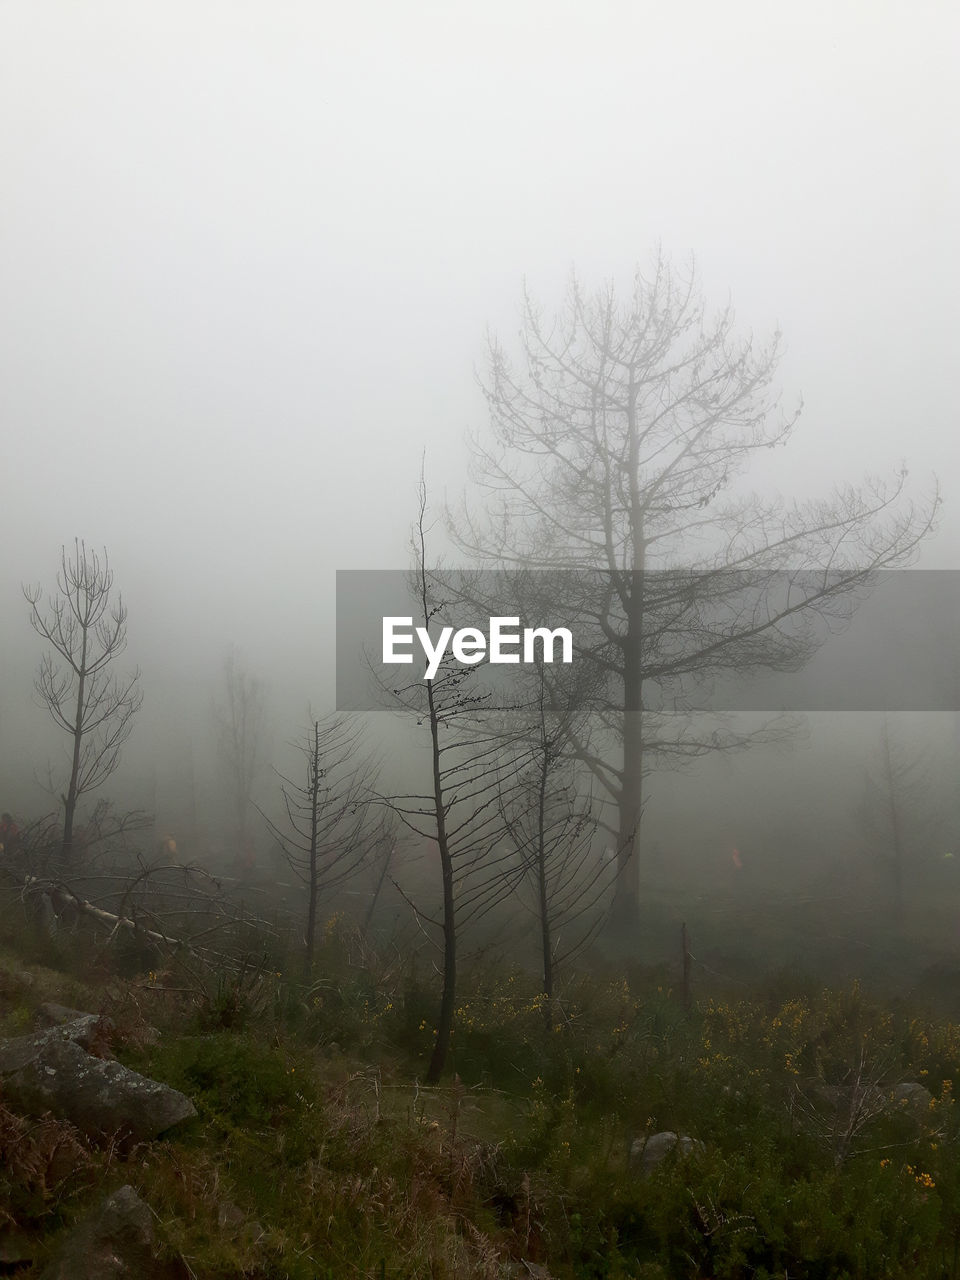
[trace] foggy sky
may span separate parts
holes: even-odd
[[[432,498],[455,497],[466,483],[464,433],[486,421],[474,378],[488,324],[508,339],[516,330],[523,277],[549,309],[575,266],[586,284],[629,277],[659,243],[678,262],[695,253],[710,304],[733,302],[742,327],[762,337],[779,323],[788,347],[779,378],[787,403],[806,401],[793,443],[752,474],[755,485],[805,496],[908,462],[920,495],[938,472],[946,501],[939,534],[920,563],[958,569],[956,345],[958,330],[958,12],[952,3],[572,3],[496,0],[492,3],[152,3],[7,0],[0,6],[0,419],[3,435],[0,736],[10,737],[30,714],[29,687],[41,647],[29,629],[20,581],[53,583],[59,546],[77,536],[108,550],[130,612],[130,657],[160,689],[207,678],[232,641],[294,701],[331,704],[334,569],[404,567],[422,451]]]

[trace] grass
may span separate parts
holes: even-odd
[[[181,1253],[197,1279],[313,1280],[317,1277],[499,1277],[544,1265],[557,1280],[783,1280],[945,1279],[960,1276],[960,1131],[953,1091],[960,1074],[960,1025],[873,1000],[854,982],[836,990],[781,977],[735,999],[705,991],[688,1015],[655,971],[615,979],[583,978],[569,984],[551,1021],[530,979],[520,972],[476,970],[462,980],[448,1079],[440,1089],[425,1089],[419,1081],[430,1043],[436,992],[409,973],[377,971],[375,956],[358,969],[345,930],[336,925],[320,950],[317,981],[308,987],[257,962],[231,978],[177,967],[127,978],[82,968],[82,956],[42,954],[21,936],[0,952],[0,1034],[23,1034],[43,999],[111,1013],[116,1054],[127,1064],[185,1091],[197,1102],[198,1118],[166,1138],[123,1155],[54,1121],[28,1122],[0,1108],[4,1220],[41,1238],[40,1259],[51,1238],[107,1190],[131,1181],[158,1214],[167,1250]],[[704,1145],[685,1158],[670,1157],[646,1179],[630,1164],[630,1144],[664,1128],[695,1135]],[[920,1082],[930,1093],[898,1104],[892,1092],[902,1081]],[[146,1023],[162,1031],[151,1043]]]

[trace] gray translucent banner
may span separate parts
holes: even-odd
[[[583,570],[495,572],[429,571],[425,645],[415,632],[425,624],[421,588],[408,571],[348,571],[336,573],[337,708],[348,712],[396,707],[398,692],[423,682],[431,647],[436,653],[443,629],[448,627],[446,652],[437,677],[462,667],[506,704],[519,697],[537,668],[524,659],[524,631],[570,632],[572,662],[562,663],[562,635],[554,636],[550,678],[604,682],[614,704],[623,699],[621,671],[632,662],[641,675],[640,707],[667,713],[698,711],[960,711],[960,574],[952,571],[886,570],[867,575],[837,571],[661,571],[621,575]],[[405,663],[384,660],[385,629],[394,657],[409,656]],[[528,655],[543,656],[543,636],[534,635]],[[499,629],[501,639],[491,660],[491,634]],[[518,620],[491,626],[491,618]]]

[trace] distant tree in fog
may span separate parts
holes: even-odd
[[[247,853],[250,840],[250,814],[254,782],[263,765],[265,710],[263,684],[243,669],[237,648],[232,647],[223,667],[224,689],[223,701],[214,705],[220,757],[227,777],[235,826],[236,853],[243,858]]]
[[[622,874],[618,877],[616,920],[626,929],[636,924],[640,893],[639,835],[648,773],[710,752],[748,745],[755,738],[726,723],[693,718],[698,687],[724,673],[797,669],[816,650],[818,618],[847,618],[875,569],[904,563],[931,527],[939,495],[917,508],[907,498],[904,471],[891,481],[838,490],[826,500],[798,504],[733,490],[734,482],[758,454],[786,443],[800,411],[783,414],[773,384],[779,360],[779,333],[765,345],[736,335],[731,307],[709,316],[692,272],[678,273],[660,256],[649,279],[638,272],[623,304],[611,284],[588,296],[574,279],[559,317],[546,322],[529,295],[524,300],[519,368],[495,339],[491,340],[484,386],[494,438],[474,441],[474,476],[484,490],[482,512],[465,509],[449,521],[457,545],[483,566],[567,572],[554,616],[571,603],[583,621],[574,662],[594,670],[593,715],[568,738],[567,753],[587,765],[615,810]]]
[[[906,901],[906,878],[912,865],[915,873],[924,855],[928,857],[943,826],[943,815],[939,809],[927,753],[896,739],[885,715],[871,766],[868,770],[859,815],[869,854],[884,866],[889,876],[892,906],[896,918],[902,917]]]
[[[604,919],[606,900],[618,870],[618,860],[605,858],[596,845],[600,823],[593,810],[589,788],[578,787],[575,766],[567,754],[567,744],[578,703],[568,698],[559,716],[551,712],[542,661],[536,667],[536,696],[533,707],[526,709],[533,745],[530,761],[517,780],[511,779],[509,798],[501,803],[507,842],[517,854],[517,868],[510,877],[515,881],[516,894],[536,920],[540,943],[542,990],[548,1002],[547,1013],[551,1018],[558,966],[575,957],[598,930]]]
[[[76,539],[71,555],[63,546],[56,591],[41,609],[41,586],[23,587],[33,628],[52,648],[43,655],[34,688],[54,721],[69,737],[71,762],[68,782],[60,797],[63,808],[61,852],[65,864],[73,861],[76,850],[75,823],[79,799],[100,787],[118,766],[121,748],[131,732],[133,719],[142,704],[139,670],[122,677],[115,673],[114,663],[126,647],[126,611],[119,593],[112,600],[113,580],[106,550],[100,555],[86,549],[85,543]]]
[[[337,714],[313,720],[303,739],[296,744],[302,765],[302,775],[293,779],[280,775],[284,817],[279,823],[265,817],[269,829],[278,842],[291,869],[307,888],[304,967],[308,978],[313,968],[318,912],[322,897],[340,887],[355,873],[381,841],[383,834],[383,818],[373,816],[375,772],[360,752],[360,731],[349,717]]]

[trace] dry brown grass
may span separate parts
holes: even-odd
[[[37,1119],[17,1115],[0,1103],[0,1214],[8,1225],[28,1229],[61,1207],[64,1201],[88,1187],[94,1179],[97,1166],[103,1164],[103,1153],[95,1153],[74,1126],[49,1114]]]

